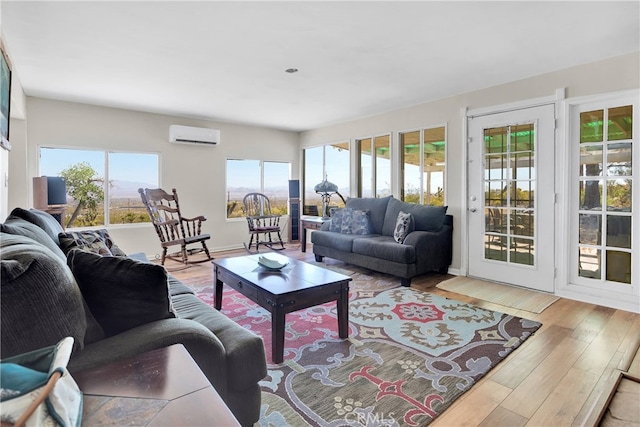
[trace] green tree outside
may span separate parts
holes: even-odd
[[[97,176],[97,172],[86,162],[82,162],[64,169],[60,174],[65,180],[67,188],[67,194],[72,197],[77,204],[75,209],[67,221],[66,227],[79,226],[90,226],[99,225],[97,220],[101,216],[103,220],[102,203],[104,200],[104,191],[102,185],[104,179]]]

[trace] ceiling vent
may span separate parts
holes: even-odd
[[[169,142],[176,144],[192,144],[214,146],[220,144],[220,130],[216,129],[193,127],[178,125],[170,125],[169,134]]]

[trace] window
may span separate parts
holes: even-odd
[[[149,217],[137,191],[139,187],[154,188],[159,187],[159,155],[150,153],[111,152],[100,150],[69,149],[42,147],[40,151],[39,172],[41,176],[64,176],[67,186],[67,198],[68,202],[63,222],[66,227],[81,227],[148,222]]]
[[[574,177],[577,188],[574,201],[577,229],[576,243],[577,263],[573,265],[577,270],[578,281],[600,287],[629,286],[632,282],[632,265],[639,265],[631,261],[634,252],[632,235],[634,216],[632,200],[634,174],[633,161],[638,142],[638,136],[633,134],[635,109],[637,105],[602,104],[594,109],[592,104],[579,109],[579,129],[573,138],[574,157],[578,167]]]
[[[322,212],[322,201],[320,195],[315,193],[314,187],[325,179],[337,185],[339,193],[346,198],[350,193],[350,163],[349,142],[339,143],[304,149],[304,206],[303,213],[308,214],[318,212]],[[342,200],[337,196],[333,196],[330,202],[330,206],[343,206]]]
[[[391,195],[391,174],[390,151],[390,135],[383,135],[370,138],[362,139],[356,141],[359,153],[359,184],[358,197],[375,197],[379,198]]]
[[[284,215],[288,214],[288,188],[291,167],[290,163],[242,159],[227,159],[226,166],[227,209],[226,218],[244,218],[243,203],[244,196],[251,192],[259,192],[264,194],[270,199],[272,211],[277,214]]]
[[[446,126],[428,128],[410,132],[400,133],[400,140],[402,159],[402,178],[401,199],[406,202],[442,206],[445,200],[445,174]]]
[[[535,226],[536,198],[536,173],[539,163],[536,159],[536,136],[538,130],[533,122],[516,124],[484,129],[483,167],[484,176],[482,185],[484,189],[485,233],[485,258],[516,264],[535,265],[536,251],[536,237],[539,233]]]

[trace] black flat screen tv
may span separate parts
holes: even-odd
[[[9,136],[10,101],[11,87],[11,72],[8,60],[3,49],[0,49],[0,145],[5,149],[10,149]]]

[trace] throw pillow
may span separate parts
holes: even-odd
[[[117,246],[111,237],[106,229],[99,229],[94,231],[103,239],[105,244],[109,249],[114,256],[128,256],[122,249]]]
[[[142,262],[125,257],[103,257],[97,254],[80,250],[71,250],[68,255],[67,262],[74,275],[90,310],[108,337],[150,322],[175,317],[170,303],[168,280],[166,270],[160,265]]]
[[[91,230],[63,233],[59,233],[60,247],[66,255],[71,250],[75,248],[105,256],[127,256],[113,241],[105,228],[98,230]]]
[[[370,233],[370,210],[354,210],[352,216],[353,219],[352,224],[352,234],[365,235]]]
[[[342,224],[345,217],[351,216],[351,209],[345,208],[332,208],[330,212],[331,212],[331,219],[329,229],[329,231],[341,233],[342,228]]]
[[[402,211],[400,211],[397,217],[395,229],[394,234],[394,240],[397,242],[402,244],[409,233],[412,220],[412,216],[410,213],[406,213]]]
[[[355,210],[351,210],[350,215],[348,219],[344,217],[342,222],[341,233],[344,234],[354,234],[361,235],[370,234],[370,210],[357,210],[353,209]]]
[[[1,338],[0,357],[4,358],[54,345],[64,338],[70,336],[74,338],[74,351],[82,350],[87,326],[82,296],[75,279],[63,261],[46,247],[25,236],[0,233],[0,274],[2,278],[0,289],[0,332]]]
[[[343,214],[341,223],[340,232],[342,234],[352,234],[353,222],[353,212],[352,210],[348,210]]]

